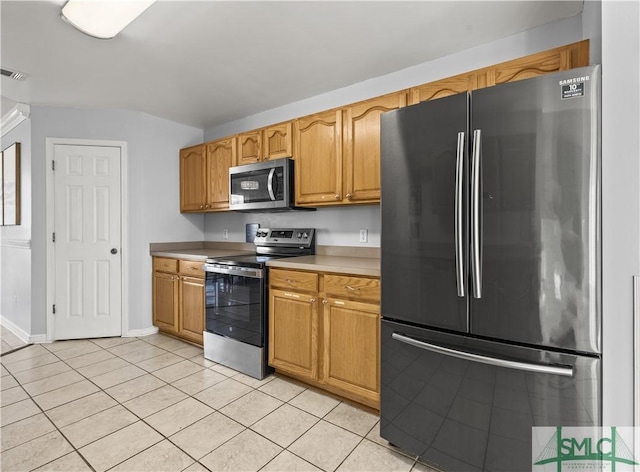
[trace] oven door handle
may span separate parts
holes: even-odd
[[[205,272],[238,276],[250,278],[255,278],[260,279],[264,278],[264,273],[263,269],[248,268],[224,267],[214,267],[209,264],[204,264],[204,270]]]

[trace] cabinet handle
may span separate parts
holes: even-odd
[[[203,209],[206,207],[204,205],[200,205],[199,208],[199,209]]]
[[[295,285],[297,282],[296,280],[292,279],[285,279],[286,282],[291,285]]]
[[[308,301],[311,303],[315,303],[316,299],[314,298],[312,298]]]
[[[346,198],[349,200],[353,199],[352,198],[352,196],[349,192],[347,195],[346,193]]]
[[[325,299],[321,302],[325,305],[329,302],[327,301],[329,300]]]
[[[298,295],[293,294],[285,292],[284,295],[288,297],[296,298],[300,298],[300,296]]]
[[[346,286],[346,289],[352,292],[359,292],[360,290],[360,288],[355,288],[350,286]]]
[[[335,198],[336,200],[340,200],[341,198],[339,194],[335,194]]]

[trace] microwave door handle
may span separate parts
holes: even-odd
[[[273,186],[273,179],[276,169],[272,168],[270,171],[268,176],[267,187],[270,198],[271,201],[275,201],[276,198],[275,198]]]

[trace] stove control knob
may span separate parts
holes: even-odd
[[[298,232],[296,236],[297,236],[298,240],[299,239],[302,237],[302,233],[300,232]]]
[[[305,231],[302,235],[303,239],[309,238],[308,237],[308,233],[306,232]]]

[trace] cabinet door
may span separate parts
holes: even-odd
[[[235,162],[236,152],[236,144],[234,138],[228,138],[207,144],[208,185],[207,209],[228,209],[229,205],[229,168],[233,166]]]
[[[380,361],[380,308],[378,304],[370,304],[330,298],[323,300],[323,311],[324,325],[323,376],[322,381],[358,396],[369,405],[373,407],[378,407],[380,386],[379,371]]]
[[[205,317],[204,294],[204,280],[199,278],[189,277],[182,277],[180,281],[180,302],[179,331],[180,336],[202,345],[203,341],[204,321]]]
[[[202,211],[205,209],[207,188],[206,183],[206,166],[205,145],[198,145],[180,150],[180,212],[197,211]]]
[[[342,113],[339,109],[298,119],[295,121],[294,144],[296,183],[296,204],[314,204],[318,205],[340,203],[342,198]]]
[[[237,165],[243,165],[260,161],[262,156],[261,151],[261,131],[259,130],[239,134],[237,137]]]
[[[478,88],[478,75],[474,72],[470,72],[421,85],[411,89],[411,104],[416,104],[421,102],[444,97],[472,90]]]
[[[318,376],[318,335],[317,300],[313,295],[270,289],[269,316],[269,364],[278,369],[298,376],[315,380]]]
[[[292,123],[290,122],[280,124],[268,127],[263,130],[264,159],[275,159],[289,157],[293,157],[292,138]]]
[[[483,75],[487,78],[482,78],[479,80],[486,80],[486,85],[488,86],[525,79],[578,67],[583,67],[589,65],[589,40],[585,40],[580,42],[530,55],[525,57],[492,66],[482,70]]]
[[[179,291],[178,284],[179,278],[176,274],[172,274],[155,271],[153,274],[153,324],[163,331],[168,331],[174,333],[178,331]]]
[[[401,92],[388,95],[353,105],[345,109],[344,164],[344,176],[345,202],[380,202],[380,115],[385,112],[406,106],[406,92]]]

